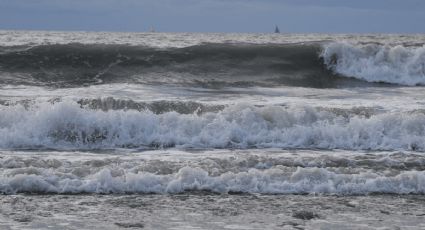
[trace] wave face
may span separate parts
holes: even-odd
[[[1,106],[0,119],[0,147],[8,149],[37,149],[41,148],[64,149],[97,149],[120,148],[162,148],[166,147],[189,148],[267,148],[271,147],[288,148],[306,148],[368,150],[408,150],[425,151],[425,116],[421,111],[413,112],[373,114],[369,111],[361,112],[357,107],[346,111],[305,107],[286,108],[279,106],[269,106],[259,107],[244,105],[235,105],[213,112],[181,114],[173,111],[156,113],[149,110],[111,110],[105,111],[82,108],[81,103],[65,101],[53,104],[43,103],[27,108],[21,105],[9,106]]]
[[[425,46],[384,45],[373,43],[364,44],[341,42],[317,42],[298,44],[244,44],[208,43],[178,48],[173,47],[163,48],[114,44],[81,44],[77,43],[30,46],[0,47],[0,64],[1,84],[24,84],[57,87],[73,87],[85,85],[122,82],[127,83],[156,84],[173,84],[212,88],[231,86],[270,86],[285,85],[324,88],[323,87],[356,86],[360,83],[343,76],[368,82],[381,82],[413,86],[425,84]]]
[[[94,84],[124,82],[128,83],[163,84],[173,84],[206,87],[273,85],[292,85],[318,87],[333,87],[336,80],[319,59],[320,45],[272,44],[204,44],[180,48],[156,48],[141,46],[94,44],[57,44],[55,45],[43,45],[32,47],[3,47],[0,53],[0,70],[4,76],[1,83],[6,84],[26,84],[59,87],[70,87]]]
[[[340,42],[326,45],[322,51],[321,56],[328,68],[341,75],[355,78],[371,82],[380,82],[389,83],[412,86],[417,85],[425,85],[425,46],[421,46],[405,47],[401,45],[393,46],[376,44],[356,45]]]
[[[239,86],[263,86],[286,85],[312,87],[331,87],[356,85],[355,82],[342,78],[344,76],[369,82],[379,82],[413,86],[425,84],[425,47],[419,44],[402,46],[402,44],[387,45],[376,43],[322,42],[295,44],[256,44],[234,43],[207,43],[184,47],[170,47],[162,48],[116,44],[82,44],[78,43],[62,44],[50,44],[31,46],[0,46],[0,71],[2,76],[0,84],[24,84],[60,87],[75,87],[75,86],[118,82],[159,84],[179,84],[206,87]]]

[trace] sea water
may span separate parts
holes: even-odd
[[[41,32],[37,31],[0,31],[0,193],[0,228],[5,229],[106,229],[129,228],[168,229],[373,229],[383,227],[425,229],[425,93],[425,35],[237,34]]]

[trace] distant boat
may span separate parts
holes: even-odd
[[[280,31],[277,25],[275,28],[274,34],[275,33],[280,33]]]
[[[153,33],[156,32],[154,28],[155,27],[151,27],[149,31],[149,32]]]

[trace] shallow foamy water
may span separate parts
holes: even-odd
[[[263,195],[238,195],[199,193],[189,193],[187,194],[165,195],[26,195],[0,196],[1,205],[0,225],[2,229],[152,229],[421,229],[425,228],[424,218],[425,214],[424,208],[425,202],[424,198],[420,196],[402,195],[344,196]]]
[[[331,151],[266,149],[250,150],[164,150],[142,151],[124,149],[120,150],[84,151],[2,151],[0,159],[0,190],[10,195],[0,195],[0,228],[5,229],[209,229],[414,229],[424,228],[425,205],[423,175],[425,167],[425,156],[414,152]],[[377,188],[386,188],[383,195]],[[354,196],[349,194],[357,191],[361,194]],[[349,190],[340,189],[349,184]],[[407,176],[402,181],[396,178]]]

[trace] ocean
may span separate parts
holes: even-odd
[[[425,35],[349,34],[236,34],[214,33],[141,33],[0,31],[0,229],[325,229],[425,229]]]

